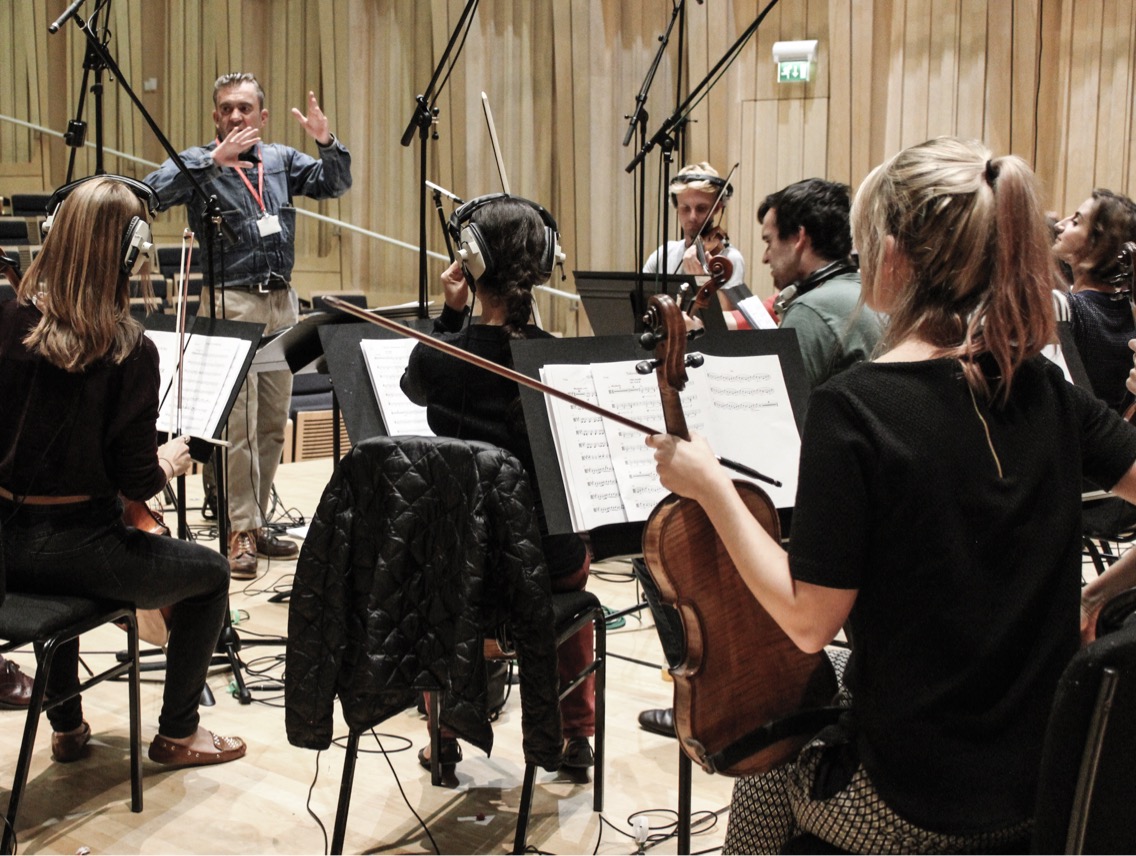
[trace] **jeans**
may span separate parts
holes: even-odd
[[[173,605],[159,733],[172,739],[192,736],[199,725],[198,706],[228,606],[229,565],[223,556],[203,546],[169,537],[148,534],[122,524],[122,504],[115,498],[96,498],[84,503],[50,506],[19,505],[0,498],[0,529],[9,590],[29,593],[79,596],[128,603],[147,609]],[[45,692],[49,700],[78,688],[79,643],[76,639],[58,650]],[[81,700],[77,697],[47,712],[54,731],[69,731],[82,726]]]

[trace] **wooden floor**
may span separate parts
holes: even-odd
[[[84,697],[85,713],[94,733],[90,758],[67,766],[50,759],[50,728],[44,720],[17,828],[20,853],[187,853],[322,853],[327,849],[334,820],[344,753],[339,745],[320,753],[291,747],[285,738],[282,693],[255,690],[253,703],[243,706],[229,692],[231,671],[219,667],[208,680],[217,704],[202,709],[202,723],[218,733],[240,735],[250,744],[247,758],[220,767],[169,771],[144,761],[144,812],[130,812],[125,684],[101,685]],[[519,703],[514,696],[496,725],[492,758],[465,744],[457,790],[433,788],[415,756],[426,740],[425,721],[412,710],[379,725],[379,738],[365,742],[357,767],[345,848],[348,853],[504,853],[511,849],[523,770],[520,748]],[[642,708],[669,706],[672,686],[661,678],[662,653],[648,612],[609,632],[606,797],[603,815],[592,812],[592,786],[574,784],[540,771],[528,840],[530,847],[549,853],[635,853],[630,819],[645,814],[658,841],[652,853],[677,853],[674,838],[678,752],[676,741],[640,731],[635,717]],[[238,613],[246,682],[274,684],[282,680],[287,604],[269,602],[272,592],[288,588],[294,562],[262,561],[258,580],[232,583],[231,605]],[[698,825],[690,846],[694,853],[717,849],[723,841],[732,780],[695,770],[692,802]],[[283,465],[276,483],[283,505],[309,520],[332,470],[329,459]],[[595,565],[589,586],[608,607],[619,610],[636,604],[638,592],[625,562]],[[23,725],[22,713],[0,711],[1,788],[9,788]],[[160,671],[146,673],[143,689],[143,739],[146,744],[156,731],[162,688]],[[84,656],[95,666],[120,648],[121,633],[108,628],[83,639]],[[187,479],[189,523],[200,526],[201,479]],[[29,651],[12,657],[28,671],[35,667]],[[275,644],[253,647],[247,642],[277,636]],[[619,659],[620,654],[655,665],[643,665]],[[337,710],[337,734],[347,734]]]

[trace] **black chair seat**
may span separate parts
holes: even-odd
[[[124,606],[111,602],[75,597],[52,596],[12,592],[8,592],[0,612],[0,637],[20,645],[45,636],[49,636],[69,627],[91,621],[96,626],[103,622],[102,616]]]
[[[601,607],[599,599],[591,592],[585,590],[576,592],[555,592],[551,600],[553,611],[555,627],[560,630],[572,624],[585,613]]]

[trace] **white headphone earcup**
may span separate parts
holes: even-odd
[[[137,274],[153,247],[151,230],[147,221],[139,217],[133,217],[126,230],[123,241],[122,270],[129,275]]]
[[[487,266],[484,254],[479,243],[479,236],[476,231],[468,225],[461,230],[458,248],[458,254],[473,279],[479,279],[485,274]]]

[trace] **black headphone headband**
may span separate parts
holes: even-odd
[[[73,191],[82,184],[98,179],[107,179],[125,185],[141,200],[146,204],[148,212],[152,217],[157,211],[160,203],[159,198],[154,190],[143,182],[126,176],[111,174],[98,174],[81,178],[62,186],[54,191],[46,206],[46,213],[51,216],[63,200]]]
[[[449,229],[451,236],[455,241],[460,239],[461,230],[472,218],[477,211],[489,204],[498,200],[507,199],[526,205],[536,211],[541,218],[544,225],[555,233],[559,233],[558,225],[550,213],[539,204],[525,198],[504,193],[494,193],[477,197],[463,204],[454,210],[449,221]]]
[[[677,205],[677,195],[673,185],[680,184],[689,184],[699,182],[708,183],[719,191],[725,186],[725,190],[721,197],[723,202],[731,198],[733,194],[732,184],[728,184],[726,180],[720,176],[703,173],[678,173],[671,181],[670,195],[672,204]]]
[[[63,201],[79,186],[97,179],[106,179],[125,186],[146,205],[148,213],[152,217],[157,211],[160,204],[159,198],[153,189],[143,182],[124,176],[112,174],[97,174],[78,179],[59,188],[51,195],[46,206],[47,217],[42,225],[42,233],[46,236]],[[130,275],[138,272],[152,247],[152,235],[148,222],[141,217],[133,216],[127,225],[122,236],[120,266],[123,273]]]
[[[545,229],[546,248],[540,263],[540,271],[550,277],[555,265],[563,264],[564,256],[559,243],[559,233],[556,221],[548,211],[538,204],[525,198],[503,193],[494,193],[472,199],[455,209],[449,221],[448,230],[458,249],[459,255],[471,284],[494,268],[494,261],[488,246],[473,217],[478,210],[498,200],[512,200],[534,210],[540,217]]]

